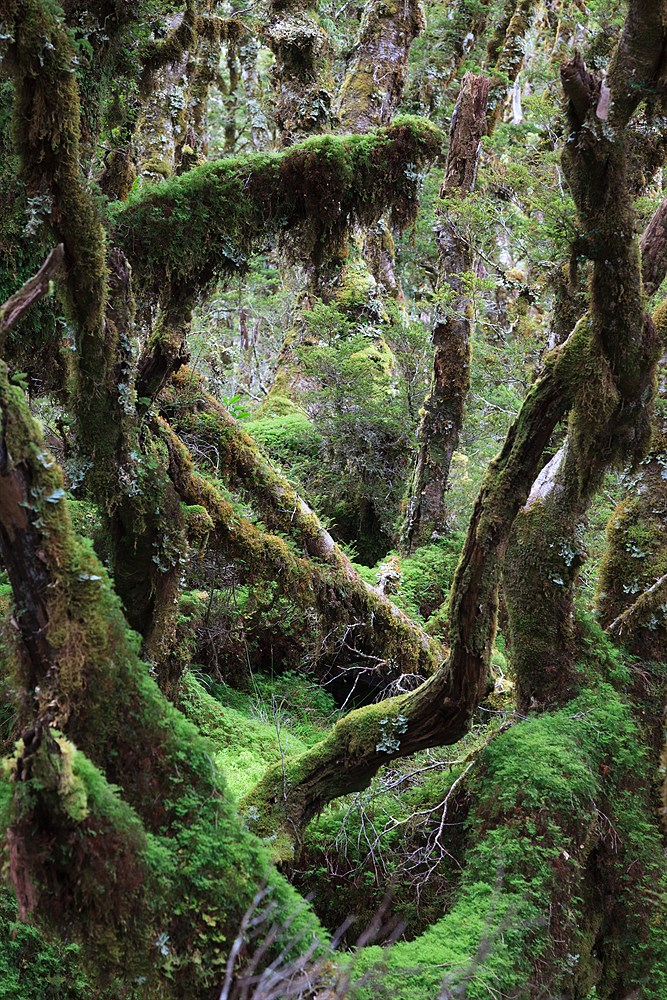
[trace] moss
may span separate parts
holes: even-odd
[[[77,442],[88,464],[89,483],[97,500],[107,495],[112,480],[120,441],[128,421],[118,398],[117,369],[121,352],[117,326],[112,322],[104,323],[109,289],[105,231],[93,195],[80,166],[84,158],[81,129],[84,116],[78,78],[74,68],[78,61],[73,39],[57,9],[37,0],[21,4],[11,2],[6,13],[13,40],[8,49],[8,65],[15,83],[15,144],[21,163],[21,172],[28,196],[44,199],[49,230],[66,247],[66,310],[74,325],[77,434]],[[24,128],[26,120],[31,122],[31,129]]]
[[[200,542],[206,541],[209,533],[214,529],[214,524],[210,516],[204,507],[200,505],[194,505],[180,504],[186,530],[194,538]]]
[[[576,624],[572,600],[574,582],[585,557],[576,529],[576,500],[571,502],[571,489],[561,486],[544,499],[538,498],[518,514],[513,526],[503,570],[503,585],[508,615],[508,634],[513,674],[516,680],[519,711],[564,703],[584,680],[575,669]]]
[[[283,754],[287,760],[292,759],[321,737],[326,728],[325,715],[333,712],[332,702],[319,689],[307,684],[303,676],[287,674],[270,681],[259,676],[253,677],[253,690],[246,695],[208,682],[214,695],[207,692],[191,673],[187,673],[181,687],[179,705],[185,714],[216,747],[216,763],[224,775],[233,794],[240,797],[249,792],[269,766],[280,763]],[[325,709],[318,701],[327,701]]]
[[[89,1000],[95,990],[94,981],[87,973],[79,945],[64,943],[55,936],[52,940],[37,926],[19,921],[15,899],[9,890],[3,887],[0,890],[0,1000],[33,1000],[38,996],[44,1000]],[[101,1000],[112,1000],[114,990],[94,993]]]
[[[298,469],[304,461],[304,456],[315,459],[320,455],[321,443],[321,435],[317,428],[305,413],[298,411],[294,404],[290,404],[292,410],[282,411],[288,409],[282,405],[282,397],[272,399],[269,408],[271,412],[246,422],[243,427],[266,451],[271,458],[278,461],[287,471]]]
[[[296,554],[292,538],[268,533],[251,522],[243,511],[229,499],[219,485],[196,473],[189,453],[173,433],[171,439],[172,468],[176,471],[182,495],[191,503],[204,505],[216,526],[217,541],[237,564],[245,582],[274,579],[280,591],[300,608],[315,606],[323,622],[329,623],[328,631],[333,655],[339,660],[335,639],[339,628],[346,626],[351,612],[368,624],[364,634],[360,631],[356,638],[357,643],[367,644],[374,655],[381,648],[392,669],[409,668],[410,672],[431,672],[434,660],[439,656],[439,647],[433,643],[389,602],[383,600],[350,573],[349,564],[340,553],[334,552],[329,564],[321,566],[312,559]],[[295,508],[299,510],[300,502],[289,485],[274,479],[275,473],[258,463],[256,455],[253,470],[263,484],[269,485],[272,502],[266,513],[282,529],[290,530]],[[308,547],[308,542],[320,541],[321,530],[317,522],[300,513],[297,521],[299,552]],[[223,457],[232,437],[213,413],[212,426],[216,431],[216,445]],[[235,443],[241,446],[234,459],[243,467],[243,448],[257,449],[242,438]],[[323,646],[320,655],[328,650]]]
[[[461,532],[453,532],[437,543],[421,546],[410,556],[402,559],[400,565],[400,583],[393,599],[396,604],[412,617],[425,621],[427,630],[435,623],[430,620],[446,605],[454,573],[458,562],[463,541]]]
[[[47,918],[46,924],[57,927],[62,920],[64,941],[80,941],[91,968],[97,963],[100,982],[115,974],[124,958],[124,973],[129,977],[149,973],[152,929],[151,909],[145,889],[152,880],[146,857],[147,840],[140,820],[127,804],[122,802],[97,769],[62,735],[53,730],[44,732],[27,744],[19,743],[14,756],[5,762],[5,773],[12,785],[13,798],[5,804],[5,824],[8,828],[5,856],[16,888],[22,920],[35,909]],[[125,934],[135,937],[135,948],[131,956],[123,956]]]
[[[146,293],[155,294],[173,277],[201,289],[222,274],[243,268],[253,246],[273,232],[289,232],[299,247],[299,254],[321,262],[329,246],[338,245],[353,222],[369,223],[390,207],[396,222],[408,222],[417,208],[414,168],[436,156],[441,142],[440,132],[419,118],[396,118],[392,126],[367,135],[312,138],[282,153],[260,154],[209,163],[144,192],[126,204],[118,204],[110,211],[115,237],[126,252]]]
[[[23,394],[0,369],[0,398],[7,446],[11,459],[6,475],[29,477],[33,489],[26,506],[16,508],[26,520],[27,536],[37,544],[50,581],[42,596],[46,603],[46,639],[58,671],[48,670],[50,660],[23,665],[20,679],[36,697],[30,706],[35,718],[56,721],[65,737],[80,750],[80,757],[47,748],[39,777],[18,784],[15,821],[30,825],[34,801],[44,802],[44,810],[35,812],[41,836],[47,837],[50,818],[64,830],[56,840],[63,852],[51,867],[49,850],[35,852],[39,883],[61,878],[68,892],[40,895],[38,909],[46,923],[72,922],[74,939],[84,940],[86,914],[105,931],[94,944],[107,953],[110,975],[124,966],[128,941],[155,928],[171,940],[164,964],[154,972],[174,984],[166,990],[194,996],[224,979],[225,943],[232,939],[259,881],[272,882],[279,905],[293,906],[295,897],[271,872],[265,855],[255,840],[239,828],[223,777],[212,765],[212,747],[162,696],[146,665],[137,658],[137,638],[127,627],[106,572],[90,549],[73,534],[61,472],[45,452],[41,430],[29,414]],[[101,896],[95,888],[97,876],[115,886],[113,898]],[[154,953],[153,941],[142,937],[136,960]],[[21,602],[22,577],[12,578],[16,602]],[[68,854],[72,836],[82,848],[81,854]],[[306,912],[300,918],[301,927],[317,928]],[[155,917],[147,917],[145,909],[155,905]],[[85,783],[85,799],[78,777]],[[122,787],[122,797],[112,786]]]
[[[467,996],[479,1000],[495,990],[518,998],[589,989],[592,966],[603,997],[612,996],[617,985],[623,989],[640,986],[645,996],[659,997],[664,977],[665,931],[660,915],[666,875],[643,775],[646,762],[629,708],[609,686],[586,692],[566,710],[521,723],[494,739],[483,753],[473,787],[475,803],[470,822],[470,843],[458,898],[446,916],[414,942],[396,944],[384,951],[378,948],[365,949],[359,956],[354,975],[366,974],[374,984],[373,966],[384,988],[400,1000],[426,1000],[440,995],[444,980],[450,988],[467,983]],[[605,906],[598,889],[602,870],[621,891],[617,903],[625,915],[607,913],[607,934],[623,951],[604,955],[604,974],[595,963],[596,935],[591,932],[582,894],[591,891],[590,906]],[[651,901],[633,883],[633,869],[645,889],[651,882],[659,888]],[[351,994],[361,999],[373,996],[373,987],[357,986]],[[609,824],[620,833],[620,846],[609,841]]]

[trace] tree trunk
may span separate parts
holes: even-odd
[[[453,454],[457,446],[469,384],[471,319],[469,296],[465,286],[465,276],[472,267],[473,249],[442,212],[437,229],[439,289],[446,297],[445,303],[437,307],[433,332],[434,366],[430,391],[425,401],[418,433],[419,447],[412,481],[409,486],[406,513],[400,541],[405,554],[446,532],[445,496]],[[440,198],[465,197],[473,190],[482,136],[485,128],[489,80],[467,72],[463,79],[451,126],[449,150]]]
[[[576,684],[575,663],[574,583],[585,557],[579,539],[582,519],[609,465],[640,461],[647,446],[651,408],[650,404],[658,345],[654,326],[645,309],[641,286],[663,271],[664,245],[655,237],[663,212],[660,208],[641,242],[647,253],[642,263],[633,234],[632,191],[627,181],[626,152],[622,123],[614,134],[607,128],[594,143],[592,130],[582,129],[598,109],[602,85],[576,59],[562,67],[567,94],[577,94],[569,109],[574,129],[565,163],[581,221],[584,243],[589,246],[593,264],[589,321],[594,341],[600,344],[607,359],[599,371],[589,370],[577,394],[566,444],[542,472],[526,507],[517,518],[504,572],[504,591],[508,610],[511,657],[517,680],[518,705],[522,711],[570,698]]]
[[[445,216],[436,229],[438,248],[438,287],[446,293],[445,305],[437,307],[432,338],[435,350],[431,387],[425,401],[418,433],[419,446],[407,494],[405,515],[401,530],[400,545],[405,554],[448,532],[445,498],[453,455],[458,445],[470,380],[471,301],[465,286],[465,274],[471,271],[474,249]],[[511,16],[508,9],[489,44],[487,58],[491,74],[501,79],[493,86],[490,79],[468,73],[464,76],[450,131],[450,148],[440,197],[464,197],[473,191],[482,135],[492,133],[501,117],[507,91],[505,82],[517,79],[523,58],[522,42],[528,28],[533,0],[521,0]]]

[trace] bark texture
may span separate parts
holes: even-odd
[[[340,94],[339,115],[342,129],[361,133],[391,121],[404,90],[409,52],[412,42],[424,28],[424,14],[419,0],[409,0],[405,3],[387,3],[369,0],[363,12],[361,25],[352,56]]]
[[[470,376],[470,341],[471,331],[470,300],[465,286],[466,276],[472,267],[473,248],[449,221],[444,208],[440,213],[436,234],[438,250],[439,289],[446,301],[437,307],[433,331],[434,361],[431,389],[424,403],[418,434],[419,447],[412,479],[408,489],[407,506],[401,541],[403,551],[408,554],[421,545],[445,533],[447,526],[445,496],[453,454],[458,444]],[[451,125],[449,149],[440,195],[442,199],[465,197],[473,190],[479,155],[481,138],[485,131],[489,82],[485,77],[467,73],[463,79]]]

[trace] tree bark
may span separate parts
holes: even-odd
[[[48,294],[51,281],[64,277],[64,244],[59,244],[48,255],[38,272],[23,285],[15,294],[10,297],[0,309],[0,343],[4,343],[4,338],[23,317],[33,304]]]
[[[600,620],[615,640],[635,655],[645,660],[663,660],[667,646],[667,602],[666,583],[667,563],[667,357],[662,358],[659,401],[649,455],[629,474],[623,498],[614,512],[607,528],[607,546],[600,569],[596,597],[596,606]],[[665,321],[665,307],[660,305],[655,313],[659,329]]]
[[[436,316],[433,330],[434,364],[430,391],[424,403],[418,434],[419,447],[412,480],[409,486],[406,513],[401,535],[401,546],[405,554],[446,532],[447,524],[445,497],[452,457],[458,443],[469,384],[471,319],[469,296],[465,286],[465,275],[472,267],[473,248],[441,211],[436,233],[438,252],[439,289],[446,297],[446,302],[436,307]],[[465,197],[473,190],[482,136],[485,130],[489,81],[484,77],[467,73],[463,79],[451,125],[449,149],[440,198]]]

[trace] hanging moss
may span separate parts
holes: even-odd
[[[328,136],[311,138],[283,153],[259,154],[208,163],[112,208],[110,214],[115,238],[126,252],[145,294],[156,296],[167,280],[176,278],[194,288],[202,288],[222,274],[244,268],[250,251],[272,233],[287,233],[298,248],[299,255],[321,262],[331,247],[339,243],[354,221],[369,224],[390,208],[395,222],[405,224],[413,218],[417,207],[417,169],[437,155],[443,138],[437,128],[418,118],[397,118],[391,126],[363,136]]]

